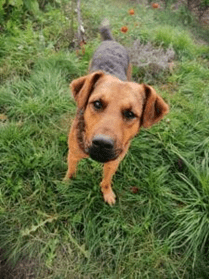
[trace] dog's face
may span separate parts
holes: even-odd
[[[100,72],[96,72],[85,77],[82,77],[72,82],[71,85],[72,92],[77,102],[78,108],[83,114],[83,131],[82,139],[85,152],[89,154],[94,159],[100,162],[107,162],[116,159],[123,151],[127,146],[132,138],[137,134],[141,126],[148,127],[157,122],[162,118],[164,114],[168,112],[168,107],[161,97],[157,95],[153,88],[142,84],[142,85],[131,82],[124,82],[115,77]]]
[[[142,89],[136,84],[128,82],[123,82],[109,75],[107,75],[98,80],[92,93],[88,100],[84,115],[85,127],[85,139],[90,156],[97,161],[104,162],[117,158],[124,149],[131,139],[135,136],[139,129],[140,125],[140,120],[142,115],[142,111],[144,96]]]

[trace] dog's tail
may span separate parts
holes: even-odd
[[[108,19],[104,19],[102,22],[100,27],[99,30],[103,41],[108,40],[114,40],[114,39],[111,33],[110,28],[109,20]]]

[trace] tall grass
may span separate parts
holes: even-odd
[[[207,47],[195,43],[191,34],[180,24],[174,28],[169,22],[162,26],[163,13],[138,5],[134,7],[136,13],[132,18],[128,13],[131,4],[99,1],[92,0],[82,4],[82,11],[88,39],[85,54],[76,56],[74,49],[56,50],[56,34],[47,31],[49,26],[43,25],[42,34],[52,34],[45,37],[45,45],[51,45],[50,50],[43,48],[37,52],[40,45],[39,30],[34,30],[25,40],[25,47],[29,52],[16,48],[17,39],[22,46],[22,37],[26,30],[19,30],[20,38],[5,34],[6,38],[5,44],[12,41],[9,52],[5,46],[1,55],[1,61],[7,61],[3,67],[2,78],[3,82],[0,89],[0,151],[0,247],[4,250],[6,258],[15,263],[28,259],[35,263],[36,278],[190,278],[207,278],[209,270],[208,251],[209,235],[209,120],[208,101],[209,77]],[[70,94],[68,86],[71,80],[87,73],[88,61],[99,41],[97,27],[103,17],[110,17],[114,36],[128,46],[138,37],[144,42],[150,41],[155,45],[162,45],[166,48],[172,45],[176,53],[176,66],[170,75],[165,76],[165,84],[157,83],[156,89],[170,105],[170,113],[158,124],[147,130],[143,129],[133,141],[129,152],[122,162],[113,180],[114,190],[117,194],[117,202],[113,208],[104,203],[99,187],[102,174],[102,165],[90,159],[83,160],[79,163],[77,176],[68,183],[61,182],[66,170],[67,134],[76,110],[76,106]],[[51,22],[50,31],[56,24],[55,18],[58,12],[50,9]],[[129,31],[125,35],[120,32],[121,25],[128,25]],[[29,58],[32,64],[26,64]],[[24,70],[29,67],[26,76]]]

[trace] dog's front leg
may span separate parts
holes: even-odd
[[[66,181],[67,181],[74,176],[76,172],[76,168],[79,161],[84,158],[88,157],[88,155],[83,152],[79,146],[77,140],[76,136],[75,129],[71,129],[73,130],[70,132],[68,145],[69,145],[68,157],[67,158],[68,169],[65,176],[63,180]]]
[[[103,179],[100,185],[101,187],[101,191],[102,191],[105,202],[106,202],[110,205],[113,205],[115,202],[115,195],[111,187],[112,176],[114,175],[118,167],[120,161],[119,160],[115,160],[104,164],[103,173]]]
[[[66,181],[67,181],[74,176],[76,172],[76,168],[78,163],[83,157],[79,156],[76,156],[76,154],[73,154],[69,149],[67,161],[68,167],[68,169],[65,176],[63,180]]]
[[[108,162],[104,164],[103,173],[103,179],[100,185],[101,187],[101,191],[102,191],[105,202],[112,206],[114,203],[115,205],[115,199],[116,197],[113,191],[111,186],[112,176],[114,175],[118,168],[120,162],[124,157],[129,147],[129,142],[126,147],[122,153],[116,160]]]

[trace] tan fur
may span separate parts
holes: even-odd
[[[128,81],[122,81],[115,77],[104,73],[102,71],[98,71],[79,78],[71,82],[70,86],[78,108],[76,116],[70,131],[68,143],[69,147],[68,160],[68,169],[65,178],[66,181],[75,174],[78,161],[89,156],[86,150],[91,146],[93,137],[99,134],[107,135],[113,139],[115,143],[115,148],[117,155],[116,159],[104,163],[103,178],[101,184],[101,189],[105,201],[112,206],[115,202],[115,195],[111,187],[111,183],[112,177],[116,171],[120,162],[127,152],[132,138],[138,133],[141,126],[147,128],[158,122],[169,111],[168,106],[152,87],[144,84],[139,84]],[[133,119],[124,119],[123,114],[125,110],[131,110],[137,117]],[[98,100],[102,100],[104,104],[104,109],[100,111],[95,110],[93,103]],[[84,124],[85,122],[85,129],[82,128]],[[128,80],[131,80],[129,75]]]

